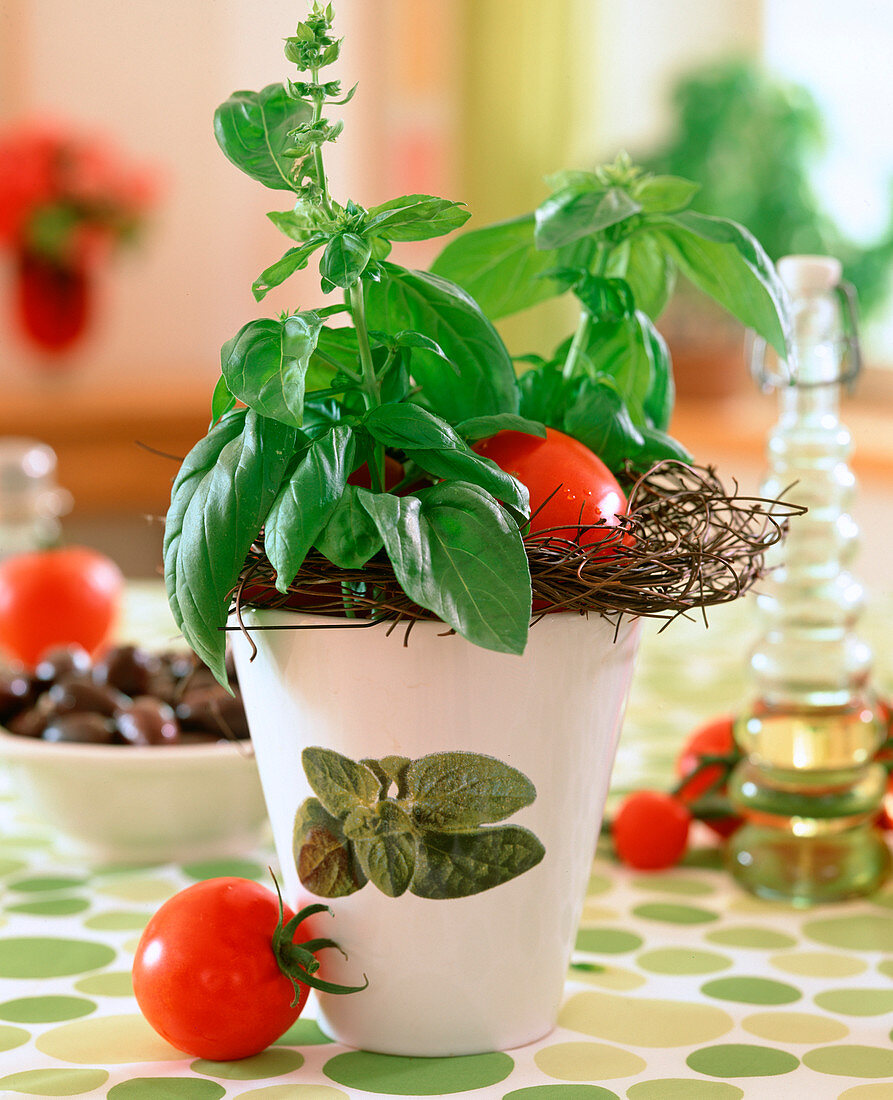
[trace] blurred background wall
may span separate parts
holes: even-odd
[[[132,575],[151,575],[159,567],[160,525],[176,463],[205,427],[220,345],[250,318],[323,300],[313,276],[292,279],[258,307],[249,291],[253,278],[283,250],[281,237],[263,214],[287,206],[287,197],[254,184],[225,162],[210,128],[213,108],[237,87],[255,88],[290,75],[280,45],[306,9],[300,0],[0,0],[0,131],[30,120],[53,120],[74,134],[103,135],[152,174],[156,197],[136,244],[103,262],[96,284],[94,320],[83,338],[62,355],[44,352],[24,338],[15,320],[15,266],[9,254],[0,255],[0,436],[27,434],[45,440],[59,453],[59,479],[74,495],[67,535],[110,551]],[[698,144],[679,132],[678,82],[741,57],[806,91],[818,114],[824,135],[807,144],[805,172],[821,210],[855,252],[881,242],[889,228],[893,149],[887,133],[893,98],[888,60],[893,52],[893,9],[887,2],[805,0],[549,0],[336,0],[338,25],[347,42],[338,68],[346,87],[359,80],[358,95],[342,111],[346,129],[329,161],[332,192],[368,206],[403,192],[432,192],[468,202],[475,226],[530,210],[546,195],[542,177],[563,167],[591,167],[624,149],[646,159]],[[693,444],[733,446],[729,459],[756,471],[772,404],[755,405],[740,351],[731,388],[713,396],[714,419],[705,418],[698,393],[679,398],[683,429],[698,434]],[[883,494],[892,468],[885,437],[891,398],[879,381],[867,438],[869,492]],[[565,303],[507,322],[502,332],[515,354],[548,347]],[[867,335],[875,377],[893,360],[893,314],[883,287]],[[737,145],[734,123],[718,174],[728,182],[745,170],[729,158]],[[400,260],[422,266],[431,261],[442,241],[403,250]],[[694,98],[706,110],[719,96],[709,85]],[[756,184],[740,187],[753,200]],[[743,91],[737,109],[749,110]]]

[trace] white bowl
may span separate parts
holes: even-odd
[[[0,730],[0,759],[9,771],[15,789],[32,813],[58,830],[61,847],[92,862],[184,862],[232,855],[255,847],[267,839],[267,814],[250,742],[222,742],[146,747],[49,742]]]

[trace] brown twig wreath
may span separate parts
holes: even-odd
[[[749,590],[765,572],[765,552],[784,538],[790,518],[805,509],[782,501],[739,495],[737,482],[729,492],[712,468],[665,460],[639,476],[630,470],[629,513],[598,542],[589,546],[543,531],[525,538],[533,592],[534,619],[557,610],[599,615],[619,622],[623,615],[671,619],[691,611],[734,600]],[[251,547],[233,597],[240,630],[242,607],[283,608],[343,619],[348,608],[352,617],[397,625],[436,617],[413,602],[403,591],[386,556],[379,554],[360,569],[339,569],[315,549],[310,552],[285,594],[275,589],[275,572],[265,555],[262,535]]]

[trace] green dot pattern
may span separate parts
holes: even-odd
[[[448,1058],[407,1058],[352,1049],[329,1038],[318,1020],[315,997],[297,1022],[265,1051],[236,1062],[215,1062],[178,1051],[151,1029],[136,1006],[130,969],[140,933],[163,901],[193,883],[220,876],[247,877],[272,889],[269,867],[284,881],[271,845],[186,864],[88,864],[67,852],[25,803],[0,764],[0,1097],[110,1097],[114,1100],[344,1100],[354,1097],[480,1097],[484,1100],[747,1100],[767,1097],[890,1100],[893,1090],[893,881],[874,897],[804,910],[750,896],[729,880],[715,836],[696,824],[690,850],[678,867],[648,874],[618,864],[603,836],[588,881],[556,1028],[527,1047]],[[648,655],[655,624],[643,623],[644,679],[638,669],[624,730],[628,751],[620,766],[650,767],[657,757],[639,752],[641,738],[659,739],[664,774],[634,785],[668,788],[674,755],[686,731],[699,722],[694,703],[726,708],[736,682],[727,672],[711,697],[704,671],[722,661],[740,663],[739,643],[747,630],[719,631],[738,614],[731,605],[712,610],[709,637],[701,624],[679,620]],[[497,898],[496,892],[481,899],[425,903],[433,917],[461,912]],[[477,973],[457,978],[457,991],[473,1013]],[[875,652],[890,663],[886,683],[893,689],[893,653],[885,634]],[[513,921],[537,921],[537,913],[518,910],[504,924],[508,935]],[[570,918],[570,899],[550,897],[548,902]],[[498,940],[502,931],[477,925],[474,933]],[[686,696],[677,712],[670,701],[677,686]],[[335,920],[316,934],[337,936],[337,898]],[[529,959],[529,981],[539,981],[538,960]],[[363,944],[350,944],[351,961],[363,953]],[[395,909],[416,898],[384,900]],[[160,643],[167,645],[171,627],[166,619]]]
[[[0,1019],[18,1023],[45,1023],[72,1020],[92,1013],[96,1008],[96,1002],[84,998],[61,996],[33,996],[5,1002],[0,1005]]]
[[[324,1070],[327,1077],[339,1084],[385,1095],[439,1096],[492,1086],[505,1080],[515,1064],[507,1053],[496,1053],[449,1058],[437,1057],[424,1059],[393,1056],[356,1051],[336,1055],[325,1063]]]

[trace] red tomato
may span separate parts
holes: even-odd
[[[603,522],[609,529],[617,526],[619,515],[625,513],[627,506],[625,495],[611,472],[597,456],[579,441],[552,428],[546,428],[546,438],[514,431],[502,431],[493,436],[475,443],[472,449],[521,481],[529,489],[531,510],[530,533],[545,532],[586,545],[592,545],[604,539],[608,532],[605,527],[581,531],[579,526],[590,527]]]
[[[351,987],[333,987],[311,975],[316,961],[305,951],[311,965],[307,973],[295,967],[286,956],[310,937],[298,926],[304,916],[325,910],[325,905],[311,905],[295,917],[289,909],[280,909],[276,895],[254,881],[232,877],[204,880],[176,894],[158,909],[141,936],[133,964],[133,988],[141,1011],[153,1028],[176,1048],[191,1055],[215,1061],[235,1060],[257,1054],[279,1038],[301,1014],[309,992],[308,983],[332,992],[353,992]],[[295,985],[285,971],[295,974]],[[315,946],[333,946],[329,940]],[[277,944],[277,929],[284,933]]]
[[[401,463],[385,454],[385,467],[384,474],[386,492],[392,489],[404,478],[404,469]],[[364,463],[353,471],[347,480],[349,484],[366,489],[371,489],[371,478],[368,463]]]
[[[693,775],[691,781],[678,785],[674,795],[689,806],[708,791],[724,797],[727,791],[726,780],[728,773],[728,766],[718,763],[701,767],[703,757],[726,757],[730,766],[740,758],[740,752],[734,740],[733,729],[734,719],[730,714],[716,718],[695,730],[684,743],[675,763],[676,773],[682,781],[689,775]],[[741,825],[741,819],[736,816],[704,818],[704,823],[720,836],[728,837]]]
[[[624,799],[613,821],[612,832],[616,854],[624,863],[641,870],[657,870],[667,868],[676,864],[686,850],[691,816],[684,804],[668,794],[658,791],[643,790],[634,792]]]
[[[64,548],[13,555],[0,561],[0,648],[10,657],[33,668],[47,649],[76,643],[93,655],[107,641],[118,613],[123,587],[123,577],[117,565],[105,555],[85,547],[69,546]]]

